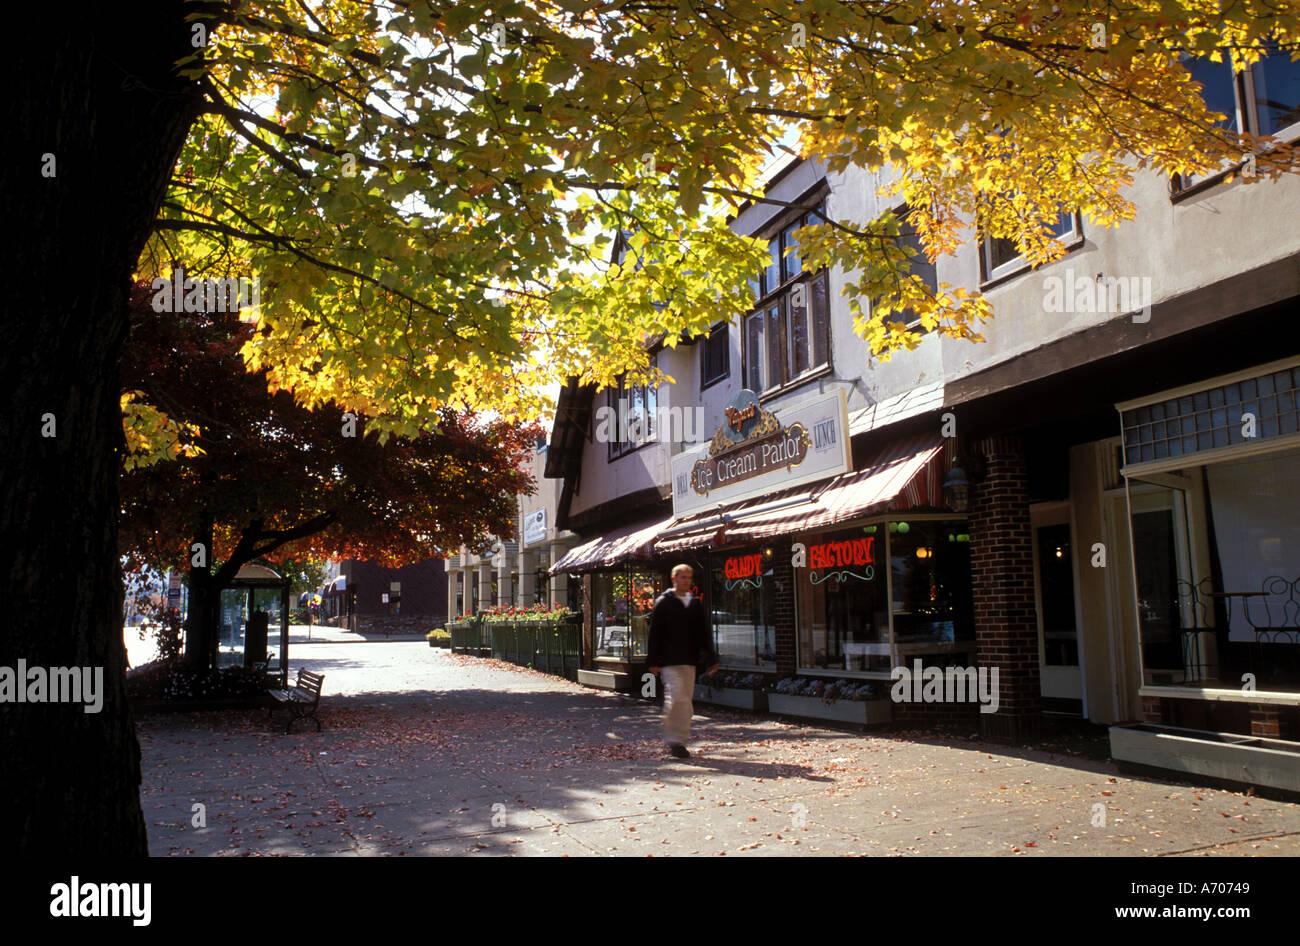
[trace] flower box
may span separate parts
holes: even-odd
[[[768,708],[768,694],[760,690],[703,686],[697,684],[694,688],[693,701],[739,708],[754,711],[762,711]]]
[[[785,715],[823,719],[839,722],[862,725],[888,723],[891,718],[891,702],[887,699],[863,700],[838,700],[828,703],[817,697],[797,696],[770,692],[767,696],[769,712]]]

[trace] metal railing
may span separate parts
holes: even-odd
[[[488,656],[575,680],[582,661],[582,625],[579,619],[564,621],[486,621],[480,613],[470,620],[447,623],[446,629],[451,633],[451,651],[476,656]]]

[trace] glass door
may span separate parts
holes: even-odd
[[[1162,477],[1162,483],[1131,481],[1130,486],[1130,508],[1139,631],[1144,685],[1199,682],[1215,676],[1212,602],[1204,601],[1193,565],[1188,516],[1189,503],[1186,489],[1169,484],[1176,477]]]
[[[1075,583],[1075,551],[1069,519],[1070,509],[1068,505],[1032,510],[1033,538],[1040,659],[1040,689],[1046,708],[1083,714],[1083,692],[1080,662]]]

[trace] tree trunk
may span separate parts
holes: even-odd
[[[102,667],[102,709],[67,703],[0,703],[0,836],[10,855],[72,858],[147,855],[147,836],[139,798],[140,750],[126,700],[117,486],[122,446],[117,359],[126,334],[129,280],[160,203],[171,169],[201,101],[195,82],[177,77],[173,63],[194,52],[182,2],[147,1],[79,8],[72,22],[25,37],[5,54],[20,78],[6,99],[12,142],[0,181],[3,218],[16,232],[7,267],[11,274],[0,300],[0,438],[5,455],[0,468],[0,575],[5,608],[0,667]]]

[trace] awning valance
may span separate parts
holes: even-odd
[[[731,507],[677,521],[661,531],[670,533],[654,542],[655,553],[667,553],[714,545],[742,543],[819,529],[885,510],[941,505],[946,441],[936,435],[926,434],[901,439],[883,448],[866,467],[821,483],[756,498]]]
[[[639,522],[610,532],[574,548],[548,569],[551,574],[586,571],[613,566],[629,560],[650,558],[652,551],[651,547],[654,539],[672,522],[672,517]]]

